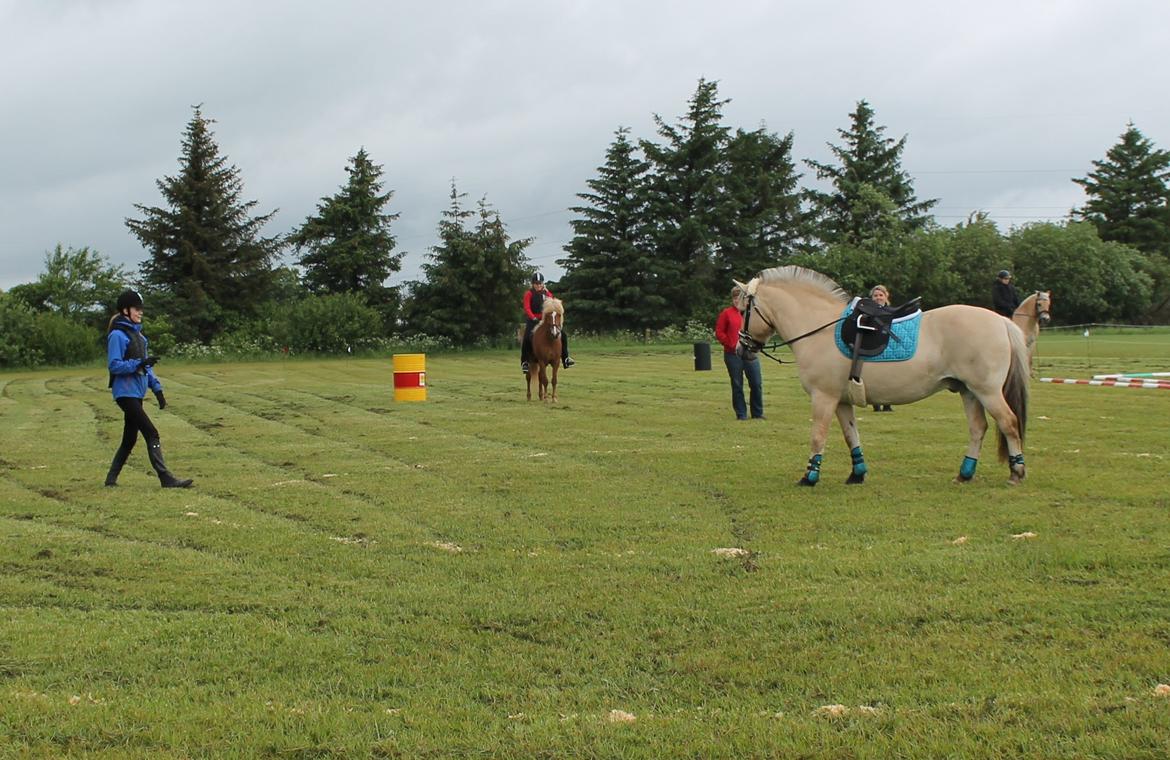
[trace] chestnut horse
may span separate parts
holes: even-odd
[[[915,354],[906,360],[866,364],[865,375],[869,403],[906,405],[945,389],[961,394],[969,428],[969,444],[956,482],[967,482],[974,476],[990,412],[999,430],[999,458],[1008,462],[1012,484],[1025,478],[1023,443],[1027,412],[1029,371],[1024,335],[1017,325],[989,310],[967,305],[950,305],[927,311],[922,315]],[[854,463],[847,483],[863,483],[867,472],[849,392],[851,360],[835,346],[834,327],[841,320],[849,297],[834,281],[818,272],[791,265],[765,270],[741,288],[746,308],[738,353],[747,361],[753,361],[774,333],[791,348],[797,362],[799,380],[812,401],[811,455],[801,485],[815,486],[819,479],[825,443],[832,416],[836,414]]]
[[[558,299],[549,297],[544,300],[540,322],[533,329],[531,340],[531,354],[527,379],[527,400],[531,401],[534,378],[539,380],[539,400],[557,402],[558,373],[561,359],[564,310],[562,302]],[[547,370],[551,366],[551,394],[549,390],[549,379]]]

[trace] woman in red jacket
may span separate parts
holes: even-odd
[[[522,346],[521,366],[522,372],[526,374],[529,369],[529,361],[531,354],[531,344],[532,332],[541,319],[542,310],[545,298],[554,298],[553,294],[546,289],[544,277],[540,272],[535,272],[532,276],[530,289],[524,294],[523,305],[526,316],[526,326]],[[564,368],[568,368],[574,365],[575,361],[569,356],[567,336],[562,326],[561,336],[562,344],[562,363]]]
[[[746,362],[736,354],[742,322],[742,315],[739,309],[741,290],[737,287],[731,290],[731,305],[719,314],[715,328],[716,336],[724,349],[724,361],[730,377],[732,405],[738,420],[748,419],[748,406],[745,402],[743,387],[744,376],[746,375],[750,388],[750,410],[752,419],[764,419],[761,365],[759,360]]]

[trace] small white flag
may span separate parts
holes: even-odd
[[[1083,333],[1084,338],[1085,337],[1088,338],[1090,334],[1089,329],[1085,329]]]

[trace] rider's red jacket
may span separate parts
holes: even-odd
[[[542,292],[535,307],[535,312],[533,303],[535,291],[530,288],[524,293],[523,305],[526,315],[529,320],[538,320],[542,317],[540,311],[544,298],[554,298],[553,294],[547,289]]]

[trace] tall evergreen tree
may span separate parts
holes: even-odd
[[[798,182],[800,177],[791,156],[793,137],[792,132],[782,138],[761,128],[750,132],[738,128],[726,148],[727,166],[722,203],[717,218],[718,243],[715,253],[716,287],[721,283],[727,288],[732,278],[744,279],[765,268],[778,265],[798,250],[805,224]]]
[[[607,151],[605,164],[597,168],[598,176],[585,182],[592,192],[577,194],[586,205],[570,208],[578,216],[571,221],[575,235],[565,249],[568,255],[557,262],[566,270],[556,292],[571,301],[573,326],[589,330],[605,331],[621,329],[639,330],[664,326],[666,300],[657,290],[657,283],[666,279],[673,270],[654,251],[648,222],[646,184],[648,163],[637,155],[637,148],[628,140],[629,128],[619,128]]]
[[[268,293],[274,261],[283,245],[279,237],[263,237],[260,232],[276,211],[260,216],[251,215],[257,201],[241,202],[243,185],[239,171],[221,155],[210,128],[213,120],[205,118],[197,105],[183,137],[179,175],[165,177],[156,183],[166,204],[165,208],[134,204],[144,219],[126,219],[126,225],[148,251],[149,259],[141,265],[145,282],[175,322],[176,335],[207,340],[222,331],[232,320],[249,316]]]
[[[672,271],[661,280],[656,290],[668,303],[663,317],[676,324],[689,317],[707,314],[723,297],[714,295],[716,288],[712,252],[715,247],[726,167],[725,154],[729,129],[721,124],[722,108],[729,101],[718,99],[717,82],[700,79],[687,111],[677,124],[669,124],[658,115],[653,116],[663,145],[643,140],[640,146],[654,168],[650,184],[649,212],[656,223],[654,249]]]
[[[483,200],[478,203],[478,213],[464,209],[461,202],[465,196],[459,193],[452,181],[450,204],[439,224],[439,244],[431,248],[430,261],[422,266],[426,280],[410,283],[412,296],[407,306],[407,323],[412,331],[446,338],[456,345],[470,345],[481,340],[497,340],[511,334],[519,320],[517,313],[528,265],[524,252],[531,243],[529,239],[510,240],[498,213]],[[469,227],[468,222],[473,216],[478,216],[476,227]]]
[[[884,136],[885,127],[874,124],[874,110],[863,99],[851,115],[851,127],[847,130],[837,130],[845,145],[828,144],[839,165],[806,160],[806,164],[815,169],[818,179],[829,180],[834,188],[832,192],[809,191],[815,219],[815,235],[825,244],[841,243],[857,245],[874,235],[872,227],[875,221],[884,224],[888,216],[875,212],[885,205],[875,198],[875,192],[888,198],[904,232],[922,229],[931,221],[929,211],[938,200],[917,201],[911,178],[901,167],[901,156],[907,137],[896,141]]]
[[[362,295],[368,304],[378,309],[387,320],[394,320],[398,301],[397,289],[385,285],[386,278],[401,269],[402,254],[394,254],[396,242],[391,232],[391,224],[399,215],[384,212],[394,192],[382,192],[383,167],[372,162],[364,148],[360,148],[347,167],[348,181],[334,196],[322,199],[314,216],[309,217],[288,239],[303,254],[297,261],[305,270],[304,281],[310,291],[321,294],[353,293]]]
[[[1074,211],[1074,215],[1093,224],[1103,240],[1127,244],[1147,254],[1157,253],[1170,258],[1170,192],[1166,183],[1170,176],[1170,152],[1158,149],[1130,122],[1116,145],[1109,149],[1104,160],[1092,162],[1095,169],[1085,177],[1072,180],[1084,189],[1089,198],[1082,208]]]

